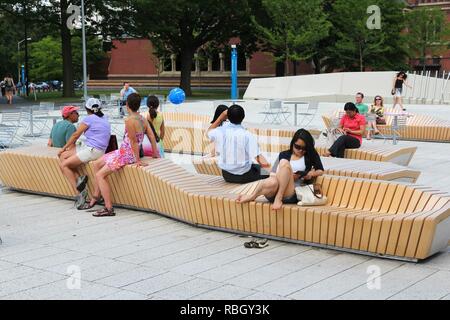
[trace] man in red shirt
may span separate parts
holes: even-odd
[[[325,155],[340,158],[344,158],[345,149],[356,149],[360,147],[362,143],[362,137],[365,131],[366,125],[366,120],[363,115],[359,114],[358,109],[354,103],[349,102],[345,105],[344,109],[346,113],[341,120],[338,131],[343,135],[337,139]]]

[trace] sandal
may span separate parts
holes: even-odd
[[[93,196],[94,204],[92,205],[90,204],[92,200],[86,200],[83,205],[81,205],[78,207],[76,208],[79,210],[87,210],[91,209],[98,204],[99,205],[104,205],[104,199],[101,197],[98,198],[94,197]]]
[[[105,208],[102,209],[97,211],[97,212],[92,215],[95,217],[100,217],[111,216],[115,216],[114,208],[109,209],[105,207]]]

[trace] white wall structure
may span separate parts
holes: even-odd
[[[354,97],[357,92],[363,92],[368,99],[367,101],[377,95],[383,96],[387,102],[392,102],[391,90],[393,86],[394,78],[397,72],[393,71],[391,72],[357,72],[337,73],[283,77],[253,79],[246,91],[244,97],[245,100],[258,99],[262,100],[269,99],[292,100],[311,100],[325,102],[340,102],[353,101]],[[415,74],[408,74],[407,82],[413,87],[413,90],[404,86],[403,94],[405,103],[414,104],[441,104],[450,103],[450,93],[449,74],[444,73],[444,77],[437,78],[435,73],[428,72],[423,75]]]

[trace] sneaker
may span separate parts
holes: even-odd
[[[87,190],[83,190],[76,198],[76,202],[75,205],[78,210],[79,210],[83,207],[87,200],[88,195],[88,191]]]
[[[76,189],[80,192],[81,192],[86,188],[87,180],[88,182],[88,177],[86,176],[80,176],[77,180],[77,185]]]

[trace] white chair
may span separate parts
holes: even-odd
[[[6,113],[2,113],[0,123],[2,124],[9,125],[13,125],[20,126],[21,118],[21,113],[19,112],[4,112]]]
[[[54,110],[55,104],[54,102],[40,102],[39,109],[40,110]]]
[[[406,128],[407,122],[407,116],[398,116],[397,119],[396,124],[394,121],[392,124],[392,131],[393,143],[394,145],[398,143],[397,142],[402,135],[403,130]]]
[[[50,120],[49,115],[49,109],[40,109],[36,110],[33,110],[33,118],[34,116],[33,122],[38,134],[41,135],[45,132],[46,132],[50,133],[51,129],[51,127],[49,124]]]
[[[297,112],[296,117],[298,116],[302,116],[302,121],[297,125],[300,125],[304,127],[308,126],[312,121],[316,115],[318,111],[319,106],[319,102],[315,101],[312,101],[308,103],[308,105],[307,109],[303,112]]]
[[[0,149],[10,148],[13,146],[13,142],[16,136],[18,129],[18,127],[13,127],[15,126],[8,127],[0,126]]]
[[[278,124],[280,124],[284,122],[282,121],[289,122],[287,117],[286,114],[290,114],[291,113],[287,110],[283,108],[283,105],[281,100],[270,100],[267,108],[264,112],[260,112],[260,114],[264,114],[265,116],[263,123]]]

